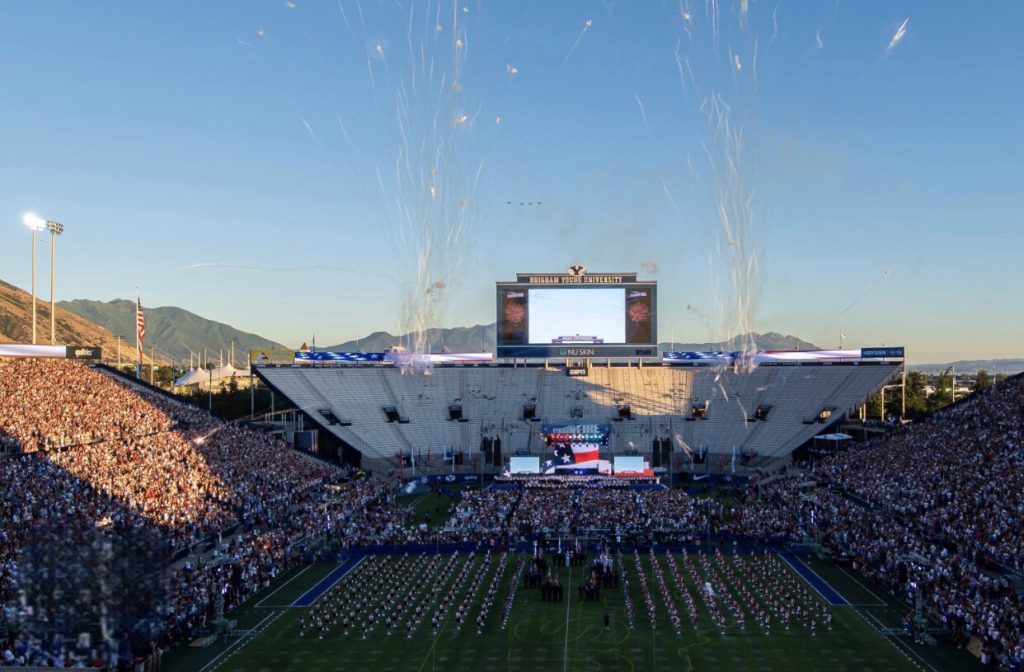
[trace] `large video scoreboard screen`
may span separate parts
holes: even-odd
[[[520,274],[516,282],[497,282],[498,296],[497,335],[498,357],[529,357],[656,356],[656,282],[637,282],[635,274],[587,275],[583,274]]]

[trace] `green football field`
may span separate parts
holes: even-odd
[[[498,553],[485,562],[480,553],[470,560],[467,556],[384,556],[363,560],[317,602],[321,605],[346,605],[345,612],[367,602],[365,613],[379,608],[401,612],[401,625],[389,633],[380,623],[363,638],[360,625],[345,632],[340,620],[321,635],[310,625],[300,634],[298,618],[311,622],[311,610],[290,605],[338,566],[312,565],[290,572],[233,616],[238,620],[232,636],[204,647],[183,647],[164,657],[164,669],[209,672],[213,670],[450,670],[710,670],[952,670],[977,665],[975,658],[945,646],[917,648],[904,638],[882,636],[881,628],[897,626],[900,612],[891,599],[846,570],[810,560],[810,567],[851,602],[852,606],[828,606],[819,594],[775,555],[728,557],[668,554],[622,555],[634,611],[630,625],[623,588],[603,588],[597,601],[581,601],[575,589],[585,568],[554,569],[566,590],[564,602],[542,602],[539,589],[518,588],[505,628],[501,619],[512,576],[523,556],[509,554],[503,567]],[[815,616],[816,630],[792,615],[789,629],[774,615],[767,629],[756,621],[755,612],[769,610],[772,599],[778,604],[793,604]],[[458,605],[468,594],[473,605],[466,623],[458,628],[452,607],[443,614],[435,632],[430,618],[446,594]],[[481,600],[492,582],[498,590],[481,633],[474,624]],[[681,618],[680,633],[672,626],[664,593],[670,596]],[[409,638],[405,627],[417,604],[425,615]],[[724,618],[724,630],[713,621],[708,601],[714,599]],[[642,581],[648,585],[654,604],[653,623],[643,596]],[[687,593],[698,612],[698,625],[694,629],[686,605]],[[711,599],[704,588],[709,581],[719,588]],[[833,616],[830,630],[821,617],[826,608]]]

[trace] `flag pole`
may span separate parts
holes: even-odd
[[[139,329],[138,324],[138,312],[140,301],[139,289],[137,286],[136,291],[136,339],[136,351],[137,355],[136,374],[136,378],[141,378],[142,360]]]

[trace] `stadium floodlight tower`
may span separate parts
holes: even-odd
[[[54,254],[55,238],[61,235],[64,228],[63,224],[53,221],[47,220],[47,227],[50,233],[50,323],[50,344],[55,345],[55,311],[54,292],[55,262]]]
[[[37,326],[36,283],[36,258],[37,232],[46,228],[47,222],[33,213],[26,213],[23,217],[24,224],[30,228],[32,232],[31,278],[32,296],[32,345],[36,344]]]

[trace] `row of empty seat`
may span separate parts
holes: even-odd
[[[564,368],[488,366],[435,368],[427,373],[410,374],[390,367],[259,367],[259,376],[366,458],[392,458],[400,451],[428,452],[439,457],[447,447],[471,453],[479,451],[482,438],[500,437],[504,454],[544,453],[541,424],[571,420],[611,424],[610,448],[614,452],[648,452],[655,438],[671,438],[674,452],[689,450],[731,454],[734,450],[770,458],[788,453],[821,431],[818,414],[834,412],[836,418],[862,403],[901,370],[896,364],[844,365],[761,366],[750,371],[704,367],[631,366],[594,366],[583,376],[568,376]],[[323,423],[322,409],[329,409],[339,422]]]

